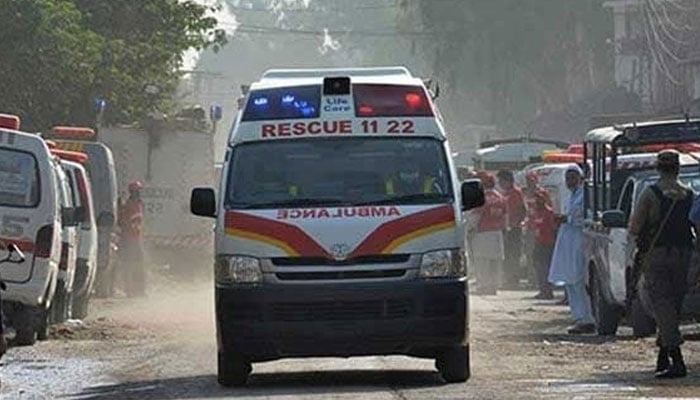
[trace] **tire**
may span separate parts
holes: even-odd
[[[90,294],[86,291],[85,293],[74,295],[72,303],[72,314],[71,312],[73,318],[82,319],[86,318],[88,315],[90,298]]]
[[[32,307],[23,306],[23,307],[15,312],[13,323],[16,333],[14,344],[20,346],[31,346],[35,344],[38,338],[35,322],[35,314]]]
[[[590,282],[590,292],[593,311],[596,321],[597,333],[601,336],[605,336],[616,335],[621,316],[620,308],[615,305],[608,303],[602,293],[602,287],[596,275],[592,275]]]
[[[467,381],[470,377],[470,355],[469,346],[468,346],[449,349],[443,352],[436,360],[436,367],[446,382],[451,383],[458,383]]]
[[[639,338],[649,337],[656,333],[656,324],[654,318],[646,313],[644,306],[637,295],[632,301],[630,312],[630,320],[632,327],[634,337]]]
[[[52,304],[50,308],[50,322],[54,324],[59,324],[65,322],[69,317],[69,312],[71,296],[67,292],[63,283],[59,281],[56,290]]]
[[[251,364],[245,360],[242,356],[236,353],[226,352],[218,352],[218,367],[217,380],[220,385],[226,387],[233,387],[245,385],[252,370]]]
[[[46,309],[42,308],[36,308],[34,312],[34,319],[35,329],[37,333],[37,339],[41,341],[48,340],[49,336],[49,329],[50,325],[49,316],[50,311]]]

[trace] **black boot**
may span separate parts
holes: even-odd
[[[657,357],[656,368],[655,372],[657,373],[665,371],[669,369],[670,365],[669,352],[667,348],[663,347],[659,347],[659,349]]]
[[[681,378],[687,376],[687,370],[681,352],[680,347],[676,347],[671,349],[669,353],[672,361],[672,365],[664,371],[657,373],[655,376],[660,379],[666,379]]]

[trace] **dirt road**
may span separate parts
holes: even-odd
[[[55,330],[53,339],[33,347],[11,349],[0,370],[2,378],[1,399],[39,399],[60,397],[66,399],[286,399],[597,399],[700,398],[700,344],[696,327],[688,327],[686,334],[691,339],[686,346],[691,377],[673,382],[658,382],[653,379],[651,369],[655,350],[652,339],[633,340],[629,329],[622,328],[622,335],[616,339],[593,336],[572,337],[562,334],[569,321],[567,308],[529,299],[533,293],[521,291],[504,292],[494,297],[472,297],[472,379],[466,384],[444,384],[433,368],[433,362],[402,357],[334,359],[291,360],[255,365],[249,387],[239,389],[221,389],[216,382],[216,355],[213,314],[213,290],[208,283],[180,287],[167,285],[151,292],[147,300],[111,300],[98,302],[91,317],[81,326],[75,324]]]

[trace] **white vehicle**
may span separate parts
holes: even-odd
[[[76,217],[78,217],[78,225],[77,229],[78,241],[76,265],[73,287],[71,314],[72,318],[83,318],[87,316],[89,302],[96,276],[98,237],[97,227],[95,221],[93,200],[91,193],[91,185],[85,169],[82,164],[87,161],[87,156],[83,153],[61,151],[56,154],[63,159],[62,163],[71,182],[75,184],[77,190],[74,190],[74,202],[80,211]]]
[[[213,134],[211,130],[193,126],[192,120],[174,118],[156,131],[150,133],[141,128],[128,126],[116,126],[100,129],[99,139],[112,150],[117,174],[117,184],[123,202],[128,197],[128,184],[137,179],[145,184],[141,194],[144,205],[144,247],[151,265],[162,266],[168,265],[172,273],[192,280],[192,267],[213,252],[212,228],[210,222],[189,214],[189,194],[194,187],[200,185],[213,185],[216,174],[214,156]],[[159,141],[154,141],[155,134]]]
[[[115,168],[112,151],[104,144],[96,140],[96,134],[92,128],[64,126],[53,127],[50,137],[58,149],[84,153],[89,157],[84,166],[92,185],[91,190],[91,196],[94,204],[94,218],[97,225],[98,237],[98,256],[95,283],[97,296],[108,297],[113,294],[114,270],[114,264],[111,260],[112,246],[112,233],[117,219],[117,200],[118,194]]]
[[[700,119],[673,121],[655,121],[600,128],[590,131],[586,136],[587,160],[592,167],[590,184],[586,188],[588,199],[585,205],[586,220],[584,228],[583,245],[589,273],[589,287],[599,335],[614,335],[617,331],[619,322],[624,316],[630,321],[636,336],[646,336],[656,331],[652,320],[643,308],[636,289],[641,268],[635,258],[636,243],[628,242],[628,221],[635,209],[643,189],[657,181],[658,175],[653,166],[656,155],[648,153],[622,155],[614,158],[606,155],[620,151],[661,144],[681,148],[684,143],[695,143],[700,126]],[[697,192],[700,188],[697,155],[683,154],[680,159],[681,169],[679,179]],[[692,289],[685,298],[684,315],[696,317],[700,315],[700,292]],[[692,272],[691,289],[697,281],[697,263]]]
[[[569,144],[561,142],[538,139],[518,138],[520,139],[507,139],[487,141],[480,144],[481,148],[476,151],[474,157],[474,167],[478,170],[496,171],[501,169],[518,170],[540,159],[544,151],[548,151],[567,148]]]
[[[74,201],[74,191],[77,191],[77,186],[68,172],[64,161],[54,154],[54,162],[56,182],[59,189],[59,199],[63,210],[63,215],[61,231],[61,255],[59,265],[58,281],[55,296],[51,308],[50,323],[61,323],[70,317],[70,306],[72,302],[73,288],[76,266],[78,241],[77,230],[77,206]]]
[[[412,76],[404,67],[370,69],[316,70],[271,70],[249,88],[245,108],[234,123],[228,144],[217,203],[213,189],[194,189],[191,204],[193,214],[216,218],[215,283],[218,342],[218,381],[225,386],[244,384],[251,370],[251,363],[290,357],[384,355],[399,354],[434,359],[444,379],[452,383],[469,378],[468,288],[466,274],[464,211],[483,204],[483,193],[477,181],[458,183],[444,128],[422,80]]]
[[[23,263],[3,265],[2,275],[8,289],[3,295],[3,309],[7,316],[10,324],[16,331],[15,342],[20,345],[32,345],[38,337],[46,337],[48,333],[48,310],[52,303],[56,287],[61,249],[61,210],[54,161],[45,142],[37,135],[29,134],[10,129],[0,128],[0,239],[4,244],[15,243],[25,253],[26,259]]]

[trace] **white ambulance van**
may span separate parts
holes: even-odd
[[[48,310],[52,303],[56,286],[61,248],[61,209],[55,175],[54,161],[45,142],[37,135],[24,133],[14,129],[0,128],[0,240],[4,244],[15,243],[26,255],[23,263],[3,265],[2,275],[8,290],[2,295],[3,310],[7,315],[10,324],[16,331],[15,343],[21,345],[33,345],[38,337],[46,337],[48,333]]]
[[[437,360],[435,365],[447,382],[465,381],[469,376],[468,290],[466,276],[464,211],[483,205],[483,192],[477,181],[458,182],[442,123],[424,83],[401,67],[371,69],[301,70],[270,70],[252,85],[230,135],[217,200],[213,189],[199,188],[192,192],[191,207],[193,214],[215,218],[215,246],[216,314],[218,337],[218,381],[225,386],[245,384],[253,363],[291,357],[391,355],[407,355]]]
[[[62,209],[61,240],[61,255],[59,263],[58,283],[53,303],[50,309],[50,323],[61,323],[70,317],[70,307],[72,302],[73,288],[76,266],[78,241],[77,230],[78,218],[77,213],[78,205],[74,202],[74,197],[77,186],[68,172],[65,162],[53,153],[56,181],[59,191],[59,198]],[[46,339],[40,336],[39,339]]]
[[[75,271],[73,281],[70,309],[72,318],[85,318],[87,315],[89,302],[93,288],[96,275],[97,261],[98,231],[95,221],[93,200],[91,193],[91,185],[83,164],[87,162],[89,157],[85,153],[61,150],[52,150],[53,153],[61,158],[64,169],[73,189],[73,200],[78,210],[76,214],[77,222],[77,243]]]

